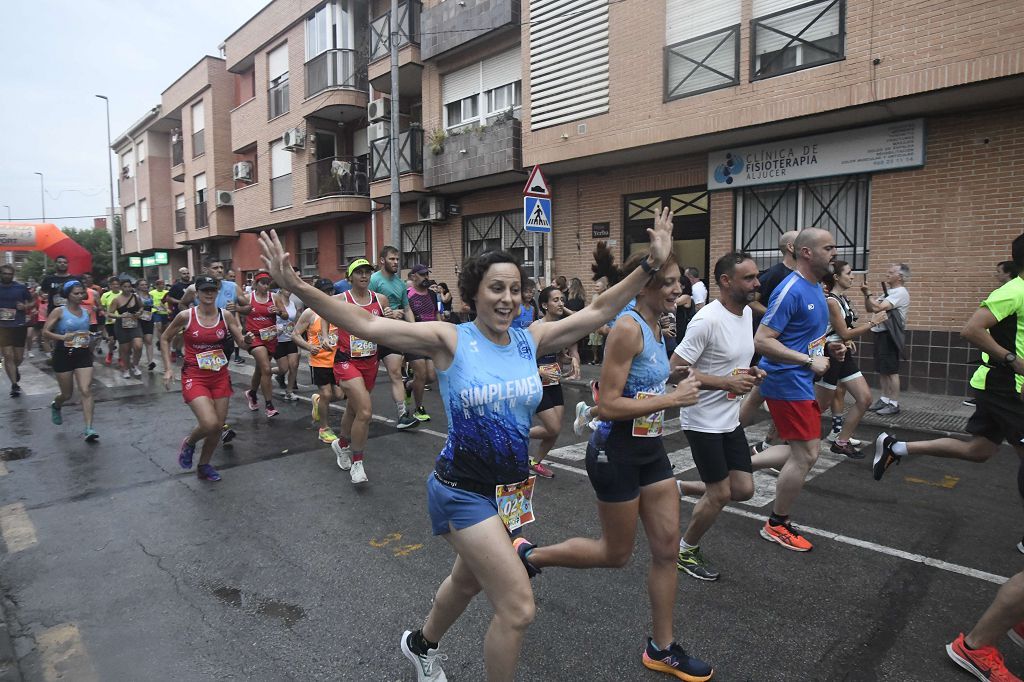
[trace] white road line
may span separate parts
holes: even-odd
[[[37,544],[37,539],[34,525],[32,524],[22,503],[15,503],[0,508],[0,531],[7,548],[7,552],[12,554],[29,548]]]
[[[42,661],[43,678],[48,682],[71,679],[81,682],[93,682],[99,679],[86,650],[78,627],[73,622],[48,628],[39,634],[36,639]]]

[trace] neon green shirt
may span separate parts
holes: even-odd
[[[998,321],[989,331],[993,339],[1003,347],[1010,350],[1019,357],[1024,357],[1024,278],[1016,277],[990,294],[980,305],[989,310]],[[983,363],[974,374],[970,383],[973,388],[1014,397],[1019,396],[1024,385],[1024,376],[1015,373],[1011,367],[1001,363],[1002,358],[997,358],[994,364],[987,353],[982,353]]]

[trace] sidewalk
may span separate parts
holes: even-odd
[[[964,429],[973,409],[962,404],[962,398],[944,395],[932,395],[914,392],[902,392],[900,398],[901,414],[890,417],[880,417],[869,411],[860,423],[890,429],[907,429],[942,436],[966,435]],[[564,380],[563,384],[584,388],[589,387],[590,382],[598,378],[601,367],[585,365],[581,369],[581,378],[574,380]],[[873,397],[878,398],[877,390]]]

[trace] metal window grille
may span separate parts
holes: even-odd
[[[751,80],[766,78],[844,59],[845,55],[845,30],[846,0],[813,0],[810,2],[754,19],[751,23]]]
[[[421,263],[431,267],[431,231],[429,223],[415,223],[401,226],[401,266],[404,270]]]
[[[463,222],[464,242],[464,252],[466,257],[473,257],[489,251],[500,250],[508,251],[518,258],[523,266],[528,269],[532,267],[534,260],[533,235],[526,232],[523,224],[521,211],[514,211],[465,217]],[[541,263],[544,258],[544,239],[540,238],[536,256]]]
[[[664,100],[669,101],[739,84],[740,26],[736,25],[677,43],[665,47]]]

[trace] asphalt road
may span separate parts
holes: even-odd
[[[413,680],[413,671],[396,646],[402,630],[420,626],[437,586],[454,559],[445,541],[431,537],[423,485],[442,442],[445,421],[436,393],[426,394],[433,422],[407,433],[375,420],[366,454],[367,485],[355,488],[310,425],[308,403],[277,403],[282,415],[270,421],[245,409],[239,373],[229,419],[240,436],[214,456],[225,480],[211,485],[177,469],[175,451],[193,419],[177,392],[165,392],[156,374],[127,382],[106,367],[97,371],[97,446],[82,442],[79,408],[68,406],[62,428],[49,423],[53,380],[35,367],[25,367],[26,396],[0,405],[0,528],[3,538],[0,587],[21,673],[26,680]],[[773,496],[773,478],[758,473],[758,494],[749,504],[730,507],[706,538],[702,548],[724,574],[720,582],[704,583],[680,575],[675,632],[686,648],[716,665],[716,680],[970,680],[948,660],[942,646],[976,619],[992,599],[1000,580],[1020,570],[1024,557],[1014,549],[1024,529],[1016,486],[1016,458],[1008,448],[985,466],[921,458],[892,469],[880,484],[871,480],[869,463],[823,457],[798,502],[793,521],[811,531],[814,552],[799,555],[762,541],[757,532]],[[619,570],[548,569],[533,582],[539,613],[526,638],[519,680],[655,680],[639,661],[649,619],[645,582],[648,550],[640,532],[633,562]],[[594,500],[567,417],[567,427],[555,450],[556,478],[539,482],[536,520],[526,535],[539,544],[599,532]],[[492,609],[478,598],[442,642],[449,680],[483,680],[482,642]],[[696,479],[682,433],[665,439],[681,478]],[[382,375],[374,397],[378,414],[393,418],[387,381]],[[1024,654],[1006,640],[1001,645],[1011,669],[1024,674]],[[568,389],[567,402],[579,400],[579,391]],[[693,505],[681,507],[684,525]]]

